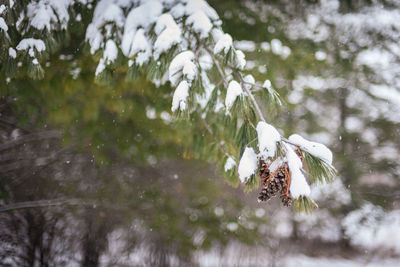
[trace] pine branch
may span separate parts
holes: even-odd
[[[205,46],[203,46],[204,48],[209,54],[212,58],[213,62],[215,65],[220,75],[224,82],[225,87],[228,87],[229,83],[227,78],[221,66],[220,65],[218,60],[213,52],[209,47]]]
[[[246,86],[243,85],[247,84],[252,85],[256,85],[260,88],[264,88],[263,87],[257,84],[252,84],[244,81],[241,75],[238,70],[232,67],[230,67],[235,75],[239,80],[242,88],[248,95],[252,103],[255,108],[260,119],[262,121],[266,122],[260,107],[257,102],[252,93]],[[228,87],[229,82],[224,72],[223,71],[221,66],[218,60],[215,55],[209,47],[205,46],[203,46],[208,53],[209,53],[212,58],[215,65],[220,75],[223,80],[226,87]],[[288,144],[295,145],[287,139],[281,136],[283,142],[288,143]]]
[[[261,121],[267,122],[266,121],[257,102],[254,97],[250,90],[244,85],[244,81],[241,75],[237,70],[238,69],[233,69],[233,72],[239,80],[242,88],[247,94],[252,102],[256,110]]]

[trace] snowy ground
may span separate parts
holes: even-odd
[[[255,258],[239,259],[236,257],[229,259],[214,257],[210,255],[209,256],[205,256],[199,260],[199,265],[204,267],[223,266],[273,266],[296,267],[366,267],[364,266],[373,267],[396,267],[400,266],[400,259],[369,259],[365,258],[353,259],[345,259],[336,257],[332,258],[316,258],[310,257],[300,254],[296,254],[294,255],[290,255],[282,259],[276,259],[276,261],[270,261],[261,255],[256,260]]]
[[[331,266],[334,267],[367,266],[372,267],[380,267],[387,266],[387,267],[391,266],[396,267],[400,265],[400,260],[392,259],[382,259],[372,260],[362,259],[350,260],[338,258],[313,258],[302,255],[294,255],[289,257],[284,260],[283,266],[292,267],[322,267],[320,266],[329,267]]]

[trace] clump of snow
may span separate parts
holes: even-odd
[[[235,48],[239,49],[243,51],[251,52],[255,51],[256,46],[254,41],[242,40],[240,41],[235,41],[234,44]]]
[[[386,212],[380,207],[367,202],[360,209],[352,211],[346,216],[342,222],[342,225],[345,230],[345,234],[349,237],[352,244],[371,249],[377,249],[381,248],[392,249],[400,253],[400,210],[395,210]]]
[[[224,36],[224,32],[221,29],[217,28],[213,28],[211,32],[211,34],[213,38],[216,43]]]
[[[181,31],[170,14],[162,14],[158,19],[155,27],[155,31],[158,36],[154,44],[154,56],[157,60],[160,54],[170,49],[173,45],[178,44],[181,40]]]
[[[314,211],[313,216],[309,216],[309,214],[303,213],[299,213],[295,214],[294,218],[298,225],[297,231],[300,236],[305,237],[311,239],[320,239],[325,241],[336,242],[342,239],[340,222],[340,218],[339,218],[326,209],[319,209]]]
[[[89,43],[91,48],[90,51],[92,55],[99,49],[103,46],[104,37],[111,38],[112,32],[110,26],[114,23],[117,27],[118,31],[124,26],[125,20],[125,16],[122,8],[115,3],[115,1],[109,1],[103,0],[98,3],[95,8],[92,22],[89,25],[86,32],[86,39]],[[102,33],[102,27],[107,27],[106,33]],[[118,32],[118,36],[123,33]]]
[[[8,27],[3,18],[1,16],[0,19],[0,29],[1,29],[5,32],[9,31],[8,30]]]
[[[179,18],[184,16],[185,14],[185,6],[181,3],[179,3],[173,7],[170,11],[169,13],[175,18]]]
[[[241,50],[237,50],[235,51],[236,55],[237,61],[236,67],[242,70],[243,70],[246,64],[245,56],[243,52]]]
[[[269,50],[270,52],[271,47],[269,43],[270,42],[262,42],[261,45],[261,49],[268,52]]]
[[[89,24],[87,29],[86,32],[86,38],[89,42],[90,46],[90,53],[93,54],[98,50],[103,42],[103,36],[99,30],[92,24]]]
[[[291,176],[290,192],[293,198],[297,199],[298,197],[303,196],[309,196],[311,191],[302,170],[302,162],[301,160],[294,151],[292,147],[289,145],[285,144],[286,149],[287,151],[286,156]]]
[[[272,173],[276,171],[277,168],[281,167],[284,162],[285,161],[281,158],[279,157],[277,158],[271,163],[269,167],[269,171]]]
[[[6,6],[3,4],[1,5],[0,6],[0,15],[6,10]]]
[[[163,9],[162,4],[158,1],[154,1],[146,1],[141,5],[131,10],[128,15],[125,22],[123,38],[122,39],[121,48],[124,54],[128,56],[132,54],[131,49],[134,44],[134,40],[137,29],[140,28],[147,30],[153,22],[154,23],[161,14]]]
[[[221,207],[215,207],[214,210],[215,215],[219,217],[224,215],[224,209]]]
[[[198,10],[187,18],[187,21],[188,25],[192,25],[192,27],[194,31],[200,34],[200,38],[207,38],[212,28],[212,24],[210,20],[204,13],[202,10]]]
[[[195,56],[193,52],[189,50],[179,53],[171,62],[169,68],[169,79],[172,85],[176,85],[179,80],[182,77],[181,72],[184,72],[188,77],[188,79],[192,78],[193,79],[196,73],[196,67],[192,61],[193,60]]]
[[[57,18],[52,9],[51,6],[42,2],[32,2],[34,3],[29,3],[27,7],[27,15],[30,19],[30,25],[35,28],[39,30],[42,30],[46,27],[49,32],[51,29],[51,22],[57,21]]]
[[[50,4],[56,15],[58,19],[58,21],[61,25],[61,28],[66,29],[69,21],[69,14],[68,10],[70,6],[74,4],[74,1],[72,0],[65,0],[61,1],[49,1]]]
[[[245,182],[256,172],[257,168],[257,164],[258,162],[256,153],[254,152],[253,148],[249,147],[246,147],[244,152],[240,160],[238,168],[239,178],[241,182]]]
[[[273,90],[272,85],[270,80],[267,79],[263,84],[263,88],[266,88],[270,94],[271,92],[272,94]]]
[[[182,71],[182,73],[186,79],[190,82],[195,78],[197,72],[197,68],[195,64],[191,61],[186,61],[184,65]]]
[[[248,89],[250,89],[255,83],[255,78],[250,74],[246,75],[243,79],[245,84],[243,85]]]
[[[20,41],[16,48],[19,51],[24,50],[28,50],[28,52],[31,57],[34,57],[35,55],[35,50],[33,49],[36,49],[36,51],[41,52],[45,50],[46,48],[45,44],[42,40],[38,39],[31,38],[27,38]]]
[[[222,51],[226,54],[232,46],[232,37],[228,34],[224,34],[224,35],[220,37],[216,44],[214,48],[214,54],[217,54],[221,52]]]
[[[268,43],[264,43],[264,46],[262,43],[263,50],[268,51],[271,49],[272,53],[276,55],[280,55],[283,59],[286,59],[291,53],[291,49],[288,47],[283,45],[281,41],[278,39],[274,39],[272,40],[271,41],[271,45],[269,46],[270,45]]]
[[[271,47],[272,53],[277,54],[275,55],[280,55],[282,52],[282,42],[278,39],[275,39],[271,40]]]
[[[97,76],[105,70],[106,66],[103,58],[101,58],[99,62],[95,72],[95,76]]]
[[[227,172],[232,169],[236,166],[236,164],[235,160],[231,157],[229,157],[226,161],[224,168],[225,172]]]
[[[173,118],[168,112],[164,111],[160,113],[160,117],[166,125],[167,124],[168,124],[173,121]]]
[[[257,208],[255,211],[255,216],[258,218],[260,218],[264,216],[266,212],[265,211],[263,208]]]
[[[265,65],[262,65],[258,66],[258,71],[263,74],[265,74],[267,71],[267,69]]]
[[[271,158],[275,156],[277,148],[276,146],[279,141],[281,140],[281,136],[277,130],[271,125],[263,121],[261,121],[257,124],[256,131],[257,129],[258,139],[258,145],[260,153],[260,155],[264,156],[266,158]]]
[[[289,47],[285,46],[282,47],[281,57],[284,59],[286,59],[291,53],[291,49]]]
[[[314,156],[319,158],[329,164],[332,164],[332,152],[324,145],[320,143],[314,142],[309,141],[297,134],[294,134],[289,137],[289,141],[295,145],[299,146],[301,149],[309,153]]]
[[[382,84],[383,85],[371,85],[369,92],[378,98],[380,98],[385,100],[390,103],[400,106],[400,95],[399,91],[395,87]]]
[[[237,81],[232,80],[229,84],[228,87],[226,96],[225,101],[225,105],[227,112],[228,112],[233,105],[238,96],[241,96],[243,93],[242,89],[240,85]]]
[[[106,45],[103,56],[104,59],[107,64],[111,64],[110,63],[115,61],[118,55],[118,49],[114,41],[112,40],[108,40],[106,44]]]
[[[325,52],[321,51],[317,51],[315,54],[315,58],[320,61],[322,61],[326,59],[327,58],[327,54]]]
[[[212,58],[208,53],[206,54],[205,54],[201,56],[200,55],[199,61],[200,67],[204,70],[210,70],[212,68],[213,64]]]
[[[183,111],[186,109],[187,105],[187,99],[189,95],[189,85],[187,81],[184,80],[180,82],[174,93],[173,98],[172,104],[171,111],[174,112],[179,109],[179,110]]]
[[[350,191],[345,187],[340,179],[336,179],[331,183],[326,183],[322,184],[318,183],[314,184],[311,189],[311,198],[320,201],[325,201],[329,202],[329,206],[334,208],[338,208],[343,205],[347,205],[350,204],[352,199]]]
[[[129,57],[136,55],[136,63],[140,66],[141,66],[149,60],[151,56],[151,47],[149,41],[145,35],[145,33],[143,29],[139,29],[134,36],[130,52]]]
[[[190,15],[200,10],[212,20],[214,21],[219,19],[218,15],[216,12],[206,1],[202,0],[197,0],[195,1],[186,1],[185,13],[186,15]]]
[[[228,223],[226,227],[229,231],[234,232],[238,229],[238,224],[234,222],[229,222],[231,223]]]
[[[147,118],[151,119],[155,119],[156,117],[156,110],[153,108],[149,106],[147,106],[146,109],[146,114]]]
[[[47,29],[49,31],[53,29],[58,23],[62,28],[66,29],[69,19],[69,15],[68,10],[69,6],[74,2],[70,0],[64,0],[62,1],[48,1],[32,2],[28,4],[27,9],[27,16],[30,20],[30,26],[31,26],[39,30]]]
[[[15,59],[17,55],[16,54],[16,50],[14,48],[10,47],[9,48],[9,55],[10,57]]]

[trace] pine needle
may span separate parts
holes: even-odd
[[[307,214],[312,214],[313,210],[317,209],[318,207],[317,203],[312,199],[306,196],[301,196],[295,200],[295,202],[296,210],[299,212],[304,212]]]
[[[330,183],[335,179],[337,175],[337,171],[336,170],[332,165],[327,163],[323,160],[319,158],[314,156],[306,151],[302,151],[303,156],[306,164],[307,171],[309,182],[312,184],[317,182],[324,183]]]

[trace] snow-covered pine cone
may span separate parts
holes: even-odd
[[[288,177],[285,177],[289,174],[284,170],[286,170],[285,165],[281,166],[275,173],[274,177],[270,177],[270,172],[267,165],[265,161],[260,160],[260,166],[259,171],[260,179],[262,183],[262,189],[258,197],[258,202],[266,201],[280,193],[280,197],[284,206],[290,206],[292,203],[292,199],[288,193]]]
[[[260,177],[262,184],[263,187],[259,195],[258,200],[261,201],[267,201],[281,191],[285,182],[284,183],[285,178],[284,173],[284,168],[282,167],[277,171],[274,177],[270,177],[270,173],[269,170],[264,170],[268,167],[263,165],[262,161],[260,164],[260,173],[261,173]],[[261,168],[265,167],[262,173],[261,172]],[[266,175],[268,172],[268,176]]]
[[[259,176],[262,182],[266,184],[266,182],[270,174],[269,167],[266,161],[262,159],[260,159],[259,162]]]

